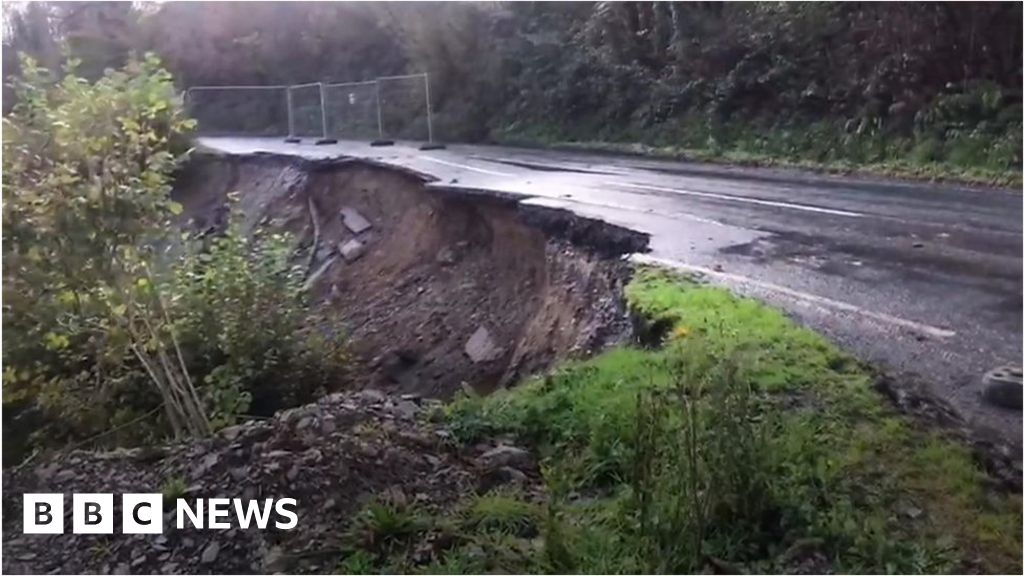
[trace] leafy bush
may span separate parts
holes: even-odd
[[[184,497],[188,491],[188,485],[181,476],[175,476],[167,479],[161,486],[161,492],[165,504],[169,507],[175,506],[177,500]]]
[[[130,421],[159,402],[156,392],[144,385],[143,367],[133,358],[123,329],[129,316],[128,304],[151,300],[144,267],[179,207],[169,200],[170,175],[182,155],[177,143],[193,125],[183,114],[169,75],[152,56],[121,71],[110,71],[93,85],[75,76],[73,60],[59,82],[28,59],[23,64],[24,77],[16,86],[20,101],[4,122],[4,325],[11,337],[5,340],[4,403],[20,416],[31,416],[33,405],[49,415],[48,438],[59,440],[77,430],[95,431]]]
[[[294,243],[289,235],[257,230],[250,239],[242,232],[242,214],[232,209],[227,230],[212,239],[193,239],[174,266],[173,303],[176,330],[183,349],[189,351],[187,359],[190,369],[202,377],[201,389],[214,427],[234,423],[236,415],[248,413],[270,414],[277,408],[307,401],[340,383],[345,374],[347,355],[343,339],[328,320],[312,312],[303,287],[304,267],[292,259]]]
[[[18,104],[4,121],[3,308],[5,373],[3,382],[6,438],[11,440],[8,460],[33,447],[89,438],[102,432],[103,442],[140,442],[174,435],[203,435],[249,411],[270,412],[282,405],[308,399],[314,391],[330,386],[345,374],[343,339],[324,320],[313,315],[301,289],[301,270],[290,264],[292,241],[286,236],[260,232],[246,239],[234,214],[228,230],[216,238],[183,238],[173,221],[182,208],[170,199],[172,173],[185,156],[184,140],[194,123],[185,117],[169,75],[151,55],[105,75],[93,84],[75,76],[73,61],[60,82],[26,59]]]
[[[705,539],[717,531],[724,532],[737,541],[740,535],[756,538],[769,507],[769,480],[772,464],[763,413],[752,394],[749,383],[737,377],[737,364],[727,359],[707,370],[700,367],[706,363],[696,359],[702,346],[688,348],[685,359],[674,368],[675,385],[667,390],[641,390],[638,394],[635,438],[631,452],[632,472],[629,483],[632,497],[627,508],[636,523],[638,545],[649,573],[695,572],[699,569],[705,553]]]

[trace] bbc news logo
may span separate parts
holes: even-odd
[[[199,529],[228,529],[232,527],[266,529],[271,526],[278,529],[289,530],[297,527],[296,500],[292,498],[249,500],[222,498],[197,499],[192,502],[180,497],[175,503],[175,525],[178,530],[189,526]],[[137,493],[121,495],[120,534],[162,534],[164,520],[164,495],[157,493]],[[72,494],[72,534],[115,534],[115,515],[114,494],[94,493]],[[42,494],[23,494],[23,533],[28,534],[64,534],[64,495],[57,493]]]

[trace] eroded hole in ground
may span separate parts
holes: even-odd
[[[628,269],[620,256],[646,248],[646,236],[562,211],[522,206],[511,200],[432,187],[414,175],[357,161],[314,162],[275,156],[200,156],[181,174],[175,196],[185,207],[184,215],[201,229],[215,229],[225,224],[227,193],[238,190],[247,228],[264,225],[293,232],[306,253],[315,242],[310,289],[315,301],[338,314],[355,356],[354,375],[338,387],[367,387],[444,399],[467,387],[483,394],[545,369],[564,358],[583,356],[631,337],[631,324],[621,296]],[[319,226],[312,226],[311,203]]]

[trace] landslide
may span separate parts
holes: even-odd
[[[173,197],[184,206],[181,224],[212,234],[224,227],[232,196],[244,214],[246,228],[289,231],[295,239],[298,265],[308,266],[310,295],[347,335],[353,354],[353,370],[338,377],[337,390],[300,407],[260,406],[265,415],[219,431],[214,437],[173,444],[110,451],[66,450],[3,471],[3,571],[23,573],[331,573],[368,538],[367,515],[381,505],[425,518],[458,517],[474,496],[510,490],[540,507],[547,498],[535,455],[502,436],[471,445],[460,444],[436,416],[443,400],[462,390],[482,394],[550,367],[553,363],[632,339],[632,330],[621,292],[629,270],[621,256],[646,248],[646,236],[561,211],[524,206],[512,199],[433,185],[421,176],[358,161],[313,162],[274,156],[199,156],[180,173]],[[21,535],[21,493],[64,493],[67,501],[73,493],[165,493],[165,521],[162,535]],[[295,530],[178,530],[174,525],[173,503],[176,498],[296,498],[299,523]],[[436,561],[450,548],[467,545],[465,532],[453,536],[441,523],[425,527],[407,542],[409,558],[418,565]],[[122,514],[117,495],[114,516]]]
[[[273,155],[224,156],[201,155],[193,159],[178,180],[174,196],[185,208],[182,218],[198,229],[214,231],[225,224],[228,194],[236,191],[249,230],[262,226],[292,232],[302,253],[309,253],[310,293],[319,303],[338,318],[354,352],[354,376],[338,387],[375,387],[386,391],[446,399],[463,389],[486,393],[550,366],[559,359],[587,354],[630,338],[630,324],[620,293],[629,271],[621,255],[646,249],[647,236],[597,221],[580,218],[563,211],[524,206],[513,199],[439,186],[418,175],[355,160],[310,161]]]

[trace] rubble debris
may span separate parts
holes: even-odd
[[[484,326],[480,326],[473,334],[466,343],[464,348],[465,352],[474,363],[488,362],[495,360],[501,356],[502,351],[494,341],[490,333]]]
[[[354,234],[360,234],[372,227],[371,222],[359,213],[356,209],[349,206],[341,207],[341,217],[346,227]]]
[[[365,244],[357,239],[353,238],[339,246],[339,251],[346,262],[353,262],[359,259],[366,251],[366,244]]]
[[[526,470],[532,468],[534,465],[532,457],[527,450],[515,446],[505,445],[500,445],[486,452],[479,457],[478,462],[485,468],[492,470],[508,467],[520,470]]]
[[[137,493],[159,492],[168,479],[191,476],[190,470],[204,469],[192,483],[185,498],[296,498],[298,523],[293,530],[240,529],[232,516],[232,528],[220,530],[177,529],[171,513],[165,516],[162,535],[116,534],[103,538],[103,554],[96,553],[98,536],[86,534],[21,534],[22,514],[3,514],[3,572],[8,573],[254,573],[265,572],[304,573],[318,570],[297,560],[336,548],[338,535],[353,527],[360,511],[373,499],[404,497],[431,515],[455,514],[466,497],[478,492],[481,486],[515,485],[526,496],[537,501],[545,498],[544,484],[529,452],[517,447],[486,442],[478,445],[454,447],[446,426],[427,417],[441,405],[438,401],[387,394],[375,389],[333,393],[312,404],[281,411],[270,419],[250,421],[226,428],[212,438],[166,445],[162,460],[140,459],[143,448],[98,452],[79,450],[50,456],[33,465],[3,470],[3,509],[20,511],[22,493],[55,492]]]
[[[431,398],[450,398],[465,386],[484,394],[552,366],[555,362],[630,341],[632,323],[620,292],[630,270],[620,255],[645,248],[647,236],[562,210],[514,204],[507,199],[431,188],[418,176],[353,161],[326,164],[273,155],[227,159],[200,155],[191,159],[173,194],[195,218],[213,211],[232,189],[245,190],[238,202],[245,215],[246,233],[262,221],[308,245],[310,234],[310,198],[319,214],[320,239],[313,265],[307,267],[307,292],[320,311],[342,323],[353,354],[351,383],[401,393],[414,392]],[[484,325],[494,346],[477,361],[465,352],[466,340]],[[385,360],[401,350],[415,350],[419,358],[396,369]]]

